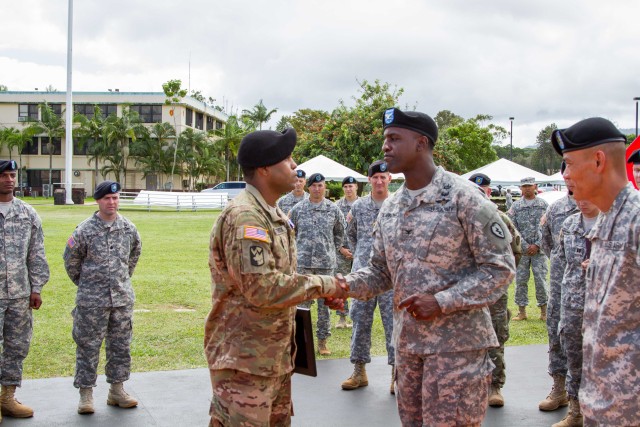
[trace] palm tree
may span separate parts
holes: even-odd
[[[223,147],[226,166],[226,180],[230,181],[230,159],[236,157],[242,138],[246,135],[247,131],[240,124],[236,116],[232,115],[228,117],[227,122],[223,128],[214,130],[214,134],[217,138],[214,143]]]
[[[261,99],[258,104],[255,105],[252,110],[246,110],[246,109],[242,111],[243,116],[249,119],[255,125],[261,130],[262,128],[262,124],[268,122],[273,114],[277,112],[277,108],[272,110],[268,111],[266,106],[263,104],[263,100]]]
[[[82,147],[87,144],[88,163],[94,162],[95,166],[95,179],[94,184],[97,184],[99,177],[99,169],[98,164],[105,158],[107,145],[105,139],[105,128],[106,120],[103,115],[102,111],[98,105],[94,105],[94,116],[90,119],[81,114],[76,114],[73,121],[80,124],[76,132],[79,138],[80,146]]]
[[[177,147],[176,128],[167,122],[153,124],[151,131],[152,135],[156,137],[159,144],[160,151],[158,153],[158,174],[163,173],[167,175],[173,171],[173,166],[169,154],[169,149],[174,148],[174,154]]]
[[[64,110],[60,115],[56,114],[46,101],[45,103],[39,105],[40,113],[40,119],[29,127],[35,134],[42,133],[47,134],[48,142],[46,146],[49,156],[49,188],[52,188],[52,158],[55,146],[54,147],[53,138],[63,138],[65,134],[65,123],[62,117],[64,114]]]
[[[15,147],[18,150],[19,160],[18,187],[22,190],[22,152],[24,148],[29,142],[33,141],[34,131],[31,127],[24,127],[20,130],[13,128],[6,129],[10,131],[7,145],[9,149],[10,155],[10,159],[12,156],[12,152]]]
[[[104,177],[104,170],[114,173],[117,181],[120,181],[120,173],[124,173],[124,178],[122,187],[126,189],[126,182],[127,162],[129,154],[129,142],[134,143],[139,135],[145,134],[146,130],[141,123],[138,113],[125,106],[123,109],[121,117],[111,116],[108,117],[105,124],[105,136],[109,147],[108,154],[104,157],[112,164],[107,167],[102,167]]]

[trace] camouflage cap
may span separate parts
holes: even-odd
[[[522,178],[520,182],[520,186],[536,185],[535,178],[533,177],[524,177],[526,178]]]

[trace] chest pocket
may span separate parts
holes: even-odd
[[[292,264],[290,257],[292,251],[290,249],[289,242],[295,243],[295,237],[289,235],[288,230],[283,226],[275,227],[273,234],[273,254],[275,261],[276,269],[286,274],[291,273],[290,269]]]

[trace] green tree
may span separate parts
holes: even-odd
[[[40,115],[39,120],[30,125],[30,131],[36,134],[45,133],[48,139],[47,148],[49,156],[49,188],[52,188],[52,158],[55,147],[53,141],[54,138],[63,138],[65,134],[65,122],[63,118],[64,111],[58,116],[46,102],[39,105]]]
[[[532,159],[533,161],[533,168],[539,172],[546,174],[554,173],[560,169],[562,159],[555,151],[551,143],[551,135],[553,131],[557,129],[557,125],[553,122],[539,132],[536,138],[536,148]]]
[[[242,116],[252,122],[254,126],[261,130],[262,128],[262,124],[268,122],[273,114],[277,112],[277,108],[270,110],[265,106],[262,99],[260,99],[259,103],[254,106],[251,111],[246,109],[242,111]]]
[[[127,188],[126,176],[127,168],[127,162],[130,150],[129,143],[135,143],[137,137],[143,135],[147,132],[145,127],[141,123],[138,113],[125,106],[123,109],[121,117],[111,115],[106,120],[104,129],[105,137],[109,147],[107,154],[104,158],[111,163],[102,167],[102,173],[104,177],[109,173],[113,173],[117,181],[123,183],[123,188]],[[124,173],[123,181],[119,180]]]
[[[178,134],[177,117],[175,113],[175,106],[180,103],[185,96],[187,96],[187,90],[181,88],[181,80],[177,79],[170,80],[162,85],[164,94],[166,95],[165,104],[171,106],[171,114],[174,119],[174,127]],[[174,143],[174,147],[173,160],[171,174],[172,180],[174,174],[177,161],[178,145],[179,138],[175,138]],[[173,184],[170,189],[173,190]]]
[[[213,147],[206,133],[191,129],[187,129],[180,135],[182,148],[180,154],[180,159],[185,166],[184,171],[188,178],[188,186],[190,190],[195,190],[196,184],[199,178],[203,176],[207,176],[216,175],[224,170],[224,166],[218,157],[212,155]]]
[[[79,123],[79,127],[74,132],[78,136],[79,146],[82,147],[87,146],[88,164],[94,163],[94,183],[97,184],[99,177],[99,163],[104,160],[108,152],[108,142],[106,141],[105,128],[106,120],[101,109],[98,105],[94,105],[93,117],[89,118],[85,115],[79,114],[74,115],[74,122]]]
[[[35,133],[34,129],[28,127],[24,127],[21,129],[10,128],[6,129],[8,132],[7,148],[8,147],[11,159],[13,148],[17,149],[19,160],[18,187],[21,189],[23,184],[22,173],[22,152],[26,145],[33,140]]]
[[[175,146],[175,128],[168,122],[154,123],[151,129],[151,134],[149,138],[144,138],[135,144],[134,154],[137,165],[142,165],[143,176],[156,175],[156,189],[161,186],[163,175],[167,175],[171,174],[173,165],[172,164],[173,157],[171,151]]]
[[[490,120],[492,116],[479,115],[474,118],[466,120],[453,126],[444,129],[440,136],[443,145],[451,144],[453,149],[460,161],[457,167],[448,166],[450,171],[458,173],[464,173],[492,162],[498,159],[497,155],[492,146],[494,139],[494,134],[491,127],[484,125],[484,122]]]
[[[8,91],[8,87],[6,85],[0,84],[0,92],[4,92]]]
[[[231,159],[235,159],[242,139],[249,131],[240,123],[235,115],[230,115],[224,127],[220,129],[216,129],[213,133],[216,138],[214,144],[217,146],[222,147],[222,151],[225,160],[226,180],[229,181],[230,179]]]
[[[291,116],[283,115],[280,119],[276,125],[276,131],[281,132],[282,132],[288,128],[292,127],[290,120]]]

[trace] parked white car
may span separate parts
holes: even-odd
[[[226,181],[218,184],[212,188],[205,189],[200,192],[205,193],[223,193],[227,194],[229,199],[236,197],[242,190],[246,188],[246,182],[242,181]]]
[[[511,192],[512,196],[516,196],[518,197],[522,196],[522,194],[519,186],[509,186],[504,189],[505,192],[508,188]]]

